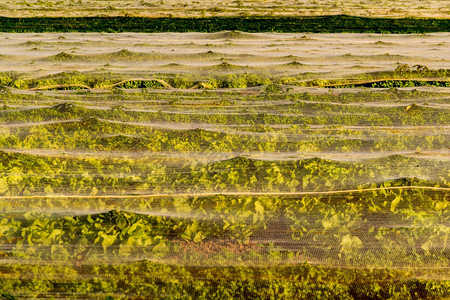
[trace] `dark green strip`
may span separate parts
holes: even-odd
[[[340,84],[325,86],[323,87],[334,88],[341,88],[364,87],[380,88],[405,87],[427,86],[446,87],[450,87],[450,81],[446,80],[404,80],[391,79],[387,80],[380,81],[380,80],[364,82],[365,83],[348,83]]]
[[[197,18],[154,18],[132,17],[93,17],[59,18],[36,17],[32,18],[14,18],[0,17],[0,32],[214,32],[226,30],[236,30],[250,32],[306,32],[329,33],[349,32],[360,33],[411,33],[450,32],[450,19],[406,18],[399,19],[381,18],[365,18],[342,15],[334,16],[310,17],[219,17]]]

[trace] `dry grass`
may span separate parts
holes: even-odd
[[[41,0],[37,1],[7,0],[0,3],[0,15],[15,17],[48,16],[125,16],[123,15],[156,17],[179,16],[185,17],[220,16],[260,15],[264,16],[273,15],[321,15],[344,14],[364,16],[403,17],[407,16],[422,17],[449,17],[449,8],[446,1],[434,0],[415,0],[406,2],[398,0],[388,1],[384,0],[364,1],[355,0],[341,1],[319,0],[304,0],[300,1],[288,0],[267,0],[263,1],[251,0],[244,1],[238,0],[219,1],[215,0],[210,1],[176,0],[64,0]]]

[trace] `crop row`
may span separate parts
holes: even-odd
[[[99,17],[82,17],[60,18],[39,17],[25,18],[12,18],[0,17],[0,31],[5,32],[137,32],[214,32],[226,30],[237,30],[251,32],[319,32],[323,33],[330,32],[409,33],[446,32],[450,31],[450,24],[448,19],[424,18],[367,18],[342,15],[334,16],[304,17],[216,17],[194,18],[156,18],[134,17],[115,17],[111,18]]]
[[[314,300],[325,299],[396,299],[442,299],[449,296],[450,285],[449,281],[411,278],[410,270],[329,268],[311,265],[306,263],[291,266],[256,268],[239,266],[235,267],[184,267],[152,262],[135,262],[127,264],[71,266],[37,265],[30,264],[2,265],[0,271],[4,276],[0,279],[1,293],[4,298],[11,299],[24,297],[35,298],[45,295],[52,297],[70,297],[75,294],[79,297],[114,299],[139,297],[150,298],[217,299],[231,298],[240,299],[310,299]],[[436,270],[426,272],[425,276],[435,276]]]
[[[115,106],[108,109],[87,108],[69,103],[62,103],[51,107],[37,108],[21,108],[5,107],[0,113],[0,123],[35,122],[54,120],[61,120],[80,119],[92,117],[100,119],[113,120],[124,122],[141,122],[145,123],[154,122],[226,124],[250,124],[310,125],[349,125],[353,126],[360,125],[385,126],[402,125],[435,125],[444,126],[450,124],[450,115],[447,110],[448,109],[415,105],[376,107],[344,106],[340,105],[299,102],[291,105],[281,105],[277,108],[267,107],[258,113],[258,107],[232,110],[226,107],[210,108],[194,107],[189,110],[182,106],[163,109],[159,108],[137,109],[129,109],[119,106]],[[115,126],[111,124],[101,124],[101,126]]]
[[[291,152],[305,154],[330,151],[337,152],[378,151],[415,151],[444,150],[449,142],[446,133],[431,133],[425,136],[415,134],[377,133],[367,136],[364,131],[354,132],[346,130],[331,132],[322,131],[296,134],[279,132],[261,132],[257,133],[247,132],[224,132],[199,129],[179,130],[171,130],[151,128],[143,126],[103,125],[94,125],[83,120],[79,122],[61,123],[46,125],[21,127],[14,129],[8,129],[0,135],[0,147],[10,149],[45,149],[107,151],[114,150],[122,150],[160,152],[164,151],[175,152],[198,152],[215,153],[232,152],[249,153],[253,152],[264,153],[276,153]]]
[[[449,187],[449,167],[446,161],[410,158],[397,156],[352,163],[332,161],[317,158],[292,161],[272,161],[256,160],[239,157],[233,159],[207,163],[200,163],[195,161],[165,162],[161,160],[98,159],[92,158],[81,159],[38,156],[14,153],[2,153],[0,164],[0,194],[10,196],[20,196],[54,194],[85,195],[102,195],[140,193],[148,194],[171,193],[226,192],[274,192],[278,191],[287,192],[354,189],[371,186],[385,180],[413,176],[424,179],[432,179],[433,183],[417,179],[395,182],[391,184],[440,186]]]
[[[447,78],[448,70],[444,69],[424,71],[415,71],[405,72],[390,71],[353,75],[355,78],[332,80],[319,79],[307,80],[311,74],[299,74],[295,76],[276,76],[262,75],[257,72],[244,72],[238,68],[230,74],[209,76],[197,75],[149,74],[140,78],[130,78],[128,74],[101,73],[95,74],[76,72],[67,72],[31,79],[25,79],[26,75],[12,72],[2,73],[0,77],[0,85],[21,89],[40,90],[55,90],[92,89],[96,88],[105,89],[115,88],[130,89],[144,88],[149,89],[194,89],[198,88],[208,90],[222,88],[242,88],[260,86],[265,87],[264,91],[268,93],[278,93],[284,90],[278,84],[309,87],[364,87],[381,88],[425,86],[448,87],[449,83]],[[221,63],[220,67],[225,70],[232,71],[234,65]]]
[[[111,102],[120,103],[124,101],[129,102],[133,99],[135,103],[146,103],[146,101],[160,101],[161,103],[178,104],[182,103],[188,100],[197,102],[209,100],[209,102],[218,105],[229,105],[238,103],[267,102],[284,100],[293,102],[300,101],[319,102],[324,104],[329,103],[337,103],[342,104],[371,102],[375,101],[390,102],[400,100],[429,100],[433,98],[445,98],[449,94],[442,91],[432,92],[434,91],[406,90],[401,90],[394,88],[376,91],[360,89],[354,92],[347,92],[344,90],[339,93],[311,93],[307,92],[297,93],[293,92],[281,93],[244,93],[234,90],[224,90],[182,91],[176,90],[169,93],[151,92],[147,89],[143,89],[139,91],[124,91],[119,89],[98,93],[87,91],[79,91],[74,94],[69,94],[62,92],[58,95],[36,91],[34,94],[24,93],[14,93],[4,87],[0,91],[1,98],[5,103],[12,102],[31,102],[35,104],[48,101],[53,102],[63,97],[65,99],[75,99],[72,101],[107,102]],[[153,104],[160,102],[150,102]]]
[[[401,190],[386,189],[363,192],[352,192],[336,195],[310,195],[301,197],[245,196],[232,196],[220,195],[205,197],[133,197],[120,199],[116,204],[112,204],[113,196],[109,199],[81,198],[77,200],[60,198],[53,200],[47,197],[11,201],[11,210],[3,213],[0,227],[3,256],[9,259],[39,260],[59,262],[80,260],[84,263],[123,257],[146,259],[162,258],[181,264],[200,262],[217,265],[231,263],[227,258],[227,243],[244,244],[247,250],[235,256],[235,262],[251,262],[258,264],[280,262],[299,259],[332,265],[376,267],[427,266],[444,266],[448,263],[447,244],[448,228],[444,225],[449,221],[447,192],[418,188]],[[107,210],[115,206],[131,206],[138,212]],[[225,243],[224,248],[201,249],[209,243],[218,245]],[[189,249],[182,249],[183,240],[197,245]],[[63,216],[52,216],[64,207],[68,209],[60,211]],[[75,204],[80,205],[78,209],[68,208]]]

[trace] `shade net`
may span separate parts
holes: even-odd
[[[406,47],[400,36],[340,34],[332,35],[246,34],[234,33],[231,40],[206,34],[128,35],[67,34],[65,40],[52,33],[39,36],[12,34],[0,41],[4,58],[0,114],[0,290],[2,297],[35,298],[140,298],[357,299],[437,299],[450,297],[449,245],[450,223],[449,98],[445,42],[449,34],[411,35],[408,43],[417,43],[417,48]],[[407,63],[425,62],[431,67],[397,68],[397,58]],[[390,88],[387,76],[404,87]],[[395,80],[403,77],[414,78],[407,84]],[[339,54],[338,47],[345,47],[351,54]],[[434,56],[425,50],[435,47]],[[357,86],[369,82],[372,88]]]

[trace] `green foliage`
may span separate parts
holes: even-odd
[[[265,90],[266,93],[279,93],[283,91],[283,89],[280,85],[274,84],[270,84],[266,86],[264,90]]]
[[[379,270],[367,270],[329,269],[303,264],[287,267],[248,268],[238,267],[217,268],[211,267],[184,267],[146,262],[139,262],[126,265],[87,265],[80,269],[71,266],[61,267],[33,265],[6,266],[2,267],[2,272],[10,276],[1,279],[2,286],[14,290],[10,293],[2,293],[11,298],[13,294],[29,297],[37,297],[40,293],[59,294],[76,293],[80,297],[112,297],[116,298],[139,297],[160,297],[165,294],[167,298],[223,299],[227,297],[253,299],[269,298],[288,299],[356,299],[372,298],[429,299],[440,299],[448,296],[449,281],[423,280],[409,279],[406,272]],[[13,273],[32,274],[43,274],[43,276],[34,276],[30,279],[11,277]],[[31,279],[37,288],[33,291],[23,288]],[[110,274],[102,278],[96,279],[84,274]],[[54,272],[65,274],[65,278],[52,276]],[[389,277],[397,280],[387,282],[382,279]],[[368,283],[375,279],[375,283]]]
[[[0,31],[7,32],[140,32],[215,32],[227,30],[236,30],[250,32],[314,32],[329,33],[333,32],[398,33],[448,32],[450,26],[448,19],[425,18],[367,18],[342,15],[334,16],[306,17],[244,17],[214,17],[192,18],[175,18],[117,17],[113,18],[97,17],[85,18],[81,17],[59,18],[44,17],[22,18],[11,18],[1,17],[0,22]]]
[[[287,192],[327,190],[332,189],[353,189],[365,183],[369,184],[376,178],[391,178],[398,175],[398,169],[402,168],[405,173],[424,174],[433,169],[435,178],[441,178],[435,183],[413,179],[413,185],[430,184],[444,186],[449,186],[448,174],[450,168],[439,160],[435,161],[408,158],[400,156],[394,156],[383,159],[370,160],[363,163],[342,163],[319,159],[309,159],[294,161],[283,161],[271,162],[240,157],[213,163],[201,164],[194,161],[168,167],[161,161],[151,160],[142,165],[140,160],[135,161],[85,158],[87,159],[67,159],[12,153],[0,153],[0,170],[4,175],[0,180],[0,194],[13,196],[29,194],[40,195],[65,192],[81,195],[89,195],[95,190],[95,195],[110,194],[120,194],[124,191],[132,193],[157,193],[163,191],[183,192],[187,188],[190,192],[211,191],[258,191],[262,192],[278,191]],[[73,175],[74,170],[83,176]],[[122,175],[116,176],[118,169]]]
[[[243,73],[219,75],[206,81],[195,81],[189,77],[166,75],[149,80],[126,80],[109,91],[48,92],[2,93],[4,104],[0,109],[0,159],[0,256],[5,263],[0,266],[0,294],[4,299],[51,297],[111,298],[290,299],[444,299],[449,297],[448,266],[449,207],[448,198],[450,166],[446,160],[426,155],[444,152],[449,143],[444,127],[450,124],[450,116],[444,105],[430,105],[424,102],[444,103],[448,94],[396,89],[318,94],[285,92],[275,79],[260,75]],[[16,74],[5,75],[8,87],[20,81],[30,87],[58,84],[73,84],[100,87],[110,86],[124,79],[112,74],[87,74],[74,72],[27,80]],[[167,85],[184,89],[196,85],[204,91],[149,91]],[[246,86],[264,86],[246,90],[207,90]],[[418,66],[411,70],[428,73],[434,71]],[[381,154],[379,158],[361,159],[366,154]],[[123,50],[115,55],[136,55]],[[332,159],[309,158],[321,155]],[[389,150],[403,155],[387,155]],[[142,88],[138,92],[125,89]]]

